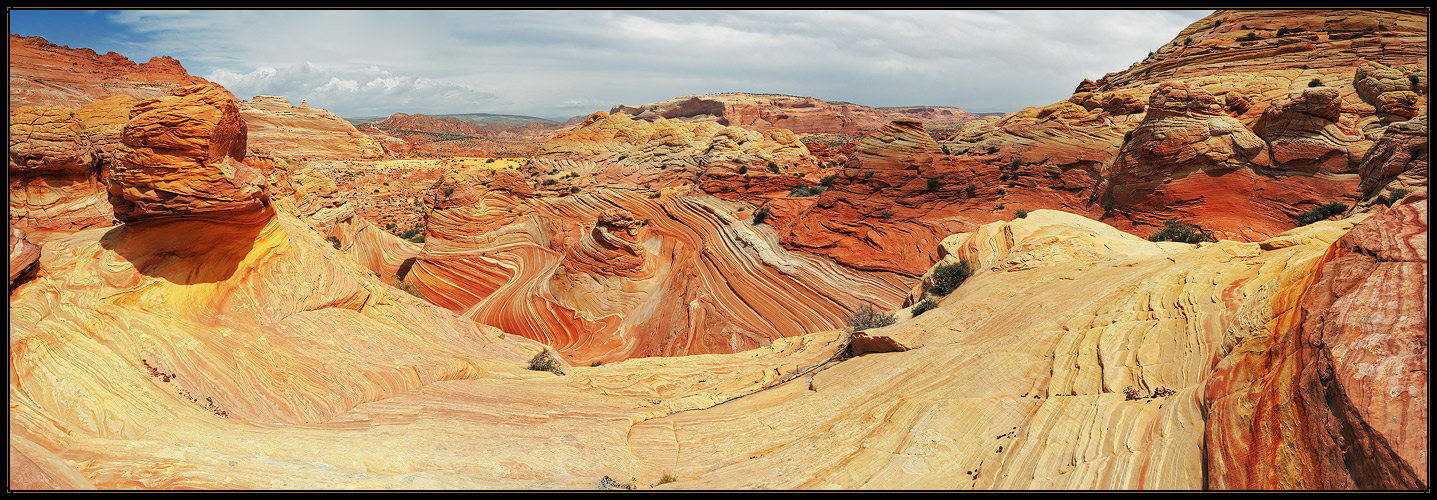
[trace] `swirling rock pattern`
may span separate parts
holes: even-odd
[[[778,235],[767,226],[747,223],[750,207],[700,194],[647,197],[622,189],[600,188],[569,196],[527,196],[518,189],[507,188],[481,171],[448,176],[431,194],[425,245],[409,274],[430,301],[510,333],[545,342],[579,364],[647,356],[734,352],[765,345],[779,338],[839,327],[850,312],[863,303],[895,306],[908,285],[891,273],[857,273],[820,257],[787,251],[777,244]]]

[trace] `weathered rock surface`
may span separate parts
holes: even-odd
[[[427,300],[508,332],[546,343],[577,364],[648,356],[735,352],[762,346],[782,338],[839,327],[852,310],[866,302],[895,307],[908,285],[892,274],[855,272],[820,257],[787,251],[777,244],[778,236],[769,226],[749,224],[752,205],[724,201],[698,192],[648,197],[629,189],[593,187],[571,196],[541,195],[511,171],[494,174],[478,171],[450,175],[434,188],[427,203],[425,245],[406,279],[419,285]]]
[[[842,359],[849,340],[840,331],[777,339],[768,346],[743,352],[564,366],[565,377],[521,368],[539,348],[424,305],[327,256],[333,249],[284,213],[264,226],[229,278],[195,283],[168,281],[143,264],[131,267],[100,228],[57,241],[65,250],[44,256],[46,269],[65,270],[20,288],[12,302],[11,367],[25,375],[12,383],[12,462],[23,463],[22,485],[60,484],[72,477],[99,488],[325,488],[476,489],[597,488],[605,476],[645,489],[1193,489],[1266,486],[1229,481],[1233,472],[1273,476],[1283,485],[1325,487],[1290,465],[1341,455],[1246,454],[1246,433],[1244,422],[1292,422],[1293,405],[1259,407],[1249,420],[1227,418],[1230,388],[1279,397],[1265,386],[1233,385],[1235,372],[1285,379],[1280,386],[1297,387],[1294,371],[1245,366],[1265,357],[1250,348],[1308,324],[1291,318],[1297,310],[1343,310],[1335,307],[1294,308],[1331,256],[1333,241],[1351,241],[1401,267],[1426,235],[1402,229],[1397,238],[1358,236],[1352,221],[1320,222],[1283,235],[1294,243],[1265,251],[1258,243],[1152,243],[1071,214],[1038,209],[1027,217],[967,237],[965,258],[984,263],[968,282],[923,315],[869,332],[919,347]],[[1412,391],[1415,380],[1372,377],[1357,366],[1388,366],[1404,374],[1425,373],[1425,355],[1377,352],[1384,345],[1412,347],[1411,334],[1426,331],[1412,308],[1400,307],[1392,341],[1374,344],[1323,329],[1333,368],[1332,387],[1382,400],[1390,387]],[[1425,471],[1412,443],[1426,443],[1423,387],[1399,407],[1353,401],[1338,422],[1373,422],[1349,448],[1383,451]],[[222,230],[223,226],[179,219],[190,232]],[[1354,301],[1368,286],[1333,285]],[[1426,207],[1413,205],[1392,220],[1410,221]],[[306,293],[289,292],[296,282],[314,284]],[[1373,219],[1375,228],[1412,226]],[[1426,484],[1387,482],[1401,489]],[[1240,439],[1219,438],[1236,429]]]
[[[919,120],[934,128],[955,128],[978,117],[960,108],[927,106],[912,107],[875,108],[840,102],[826,102],[815,98],[771,94],[722,93],[714,94],[681,96],[668,100],[636,106],[619,105],[609,110],[611,114],[625,113],[644,120],[679,119],[690,122],[712,122],[727,126],[736,126],[754,130],[785,129],[795,133],[867,133],[882,127],[895,120],[906,119]]]
[[[310,107],[304,103],[299,106],[291,106],[287,98],[272,96],[255,96],[252,100],[240,102],[239,108],[250,138],[249,147],[253,150],[279,156],[314,159],[376,158],[383,154],[383,147],[373,139],[359,132],[353,125],[329,111]]]
[[[36,263],[40,256],[41,250],[39,246],[27,240],[25,232],[12,226],[9,230],[9,284],[13,287],[18,277],[32,270],[32,266]]]
[[[1422,114],[1426,107],[1426,12],[1407,10],[1220,10],[1188,27],[1144,60],[1126,70],[1081,83],[1068,101],[974,122],[939,143],[962,163],[990,175],[979,187],[1007,181],[1003,205],[1058,209],[1089,215],[1136,234],[1153,233],[1167,218],[1180,217],[1230,238],[1257,242],[1292,227],[1293,216],[1328,202],[1353,203],[1357,164],[1388,125]],[[1117,164],[1132,159],[1133,147],[1161,144],[1225,159],[1202,167],[1188,161],[1167,163],[1176,170]],[[1224,153],[1223,137],[1247,137],[1254,133],[1267,149],[1248,160]],[[1150,109],[1155,92],[1184,84],[1189,91],[1166,109]],[[1255,223],[1228,215],[1252,213]],[[1163,131],[1159,143],[1143,131]],[[1245,138],[1243,148],[1257,147]],[[1161,120],[1146,116],[1167,113]]]
[[[1378,205],[1393,205],[1403,198],[1402,192],[1421,194],[1424,198],[1427,192],[1429,172],[1428,167],[1430,151],[1426,113],[1415,119],[1390,125],[1358,165],[1358,173],[1362,179],[1359,189],[1363,201],[1358,208],[1368,208]]]
[[[169,57],[156,57],[147,62],[138,64],[112,51],[101,56],[90,49],[53,45],[41,37],[27,37],[11,34],[9,38],[9,110],[12,114],[21,106],[38,105],[78,107],[119,94],[128,95],[138,99],[162,96],[179,87],[200,84],[211,84],[206,79],[189,75],[177,60]]]

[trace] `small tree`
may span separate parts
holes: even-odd
[[[890,325],[896,322],[896,318],[894,314],[880,311],[868,304],[863,304],[847,321],[845,330],[849,333],[857,333],[868,329],[881,327]]]
[[[927,291],[938,296],[946,296],[968,279],[973,273],[971,265],[964,259],[956,263],[945,264],[937,266],[934,270],[931,277],[932,283]]]

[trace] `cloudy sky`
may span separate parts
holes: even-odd
[[[349,117],[384,116],[397,112],[436,114],[482,112],[526,115],[561,120],[622,104],[637,105],[684,95],[723,92],[780,93],[873,106],[952,105],[976,112],[1003,112],[1065,100],[1080,81],[1125,69],[1176,36],[1179,31],[1212,10],[658,10],[264,10],[58,11],[10,10],[10,33],[43,37],[55,44],[117,52],[139,63],[164,54],[178,59],[190,73],[222,84],[238,96],[279,95]]]

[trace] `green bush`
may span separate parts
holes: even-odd
[[[857,333],[868,329],[881,327],[890,325],[896,322],[896,316],[892,313],[887,313],[880,311],[868,304],[863,304],[847,321],[845,330],[849,333]]]
[[[330,242],[335,249],[341,249],[341,242],[337,237],[333,236],[328,236],[326,239]]]
[[[1408,194],[1411,192],[1408,189],[1400,188],[1390,190],[1385,199],[1386,204],[1390,206],[1395,204]]]
[[[738,174],[746,174],[748,170],[746,166],[747,165],[740,165],[740,166],[737,171]]]
[[[1029,213],[1029,211],[1025,209],[1019,209],[1015,210],[1015,214],[1016,218],[1026,218],[1026,217]]]
[[[913,308],[911,313],[913,317],[915,317],[935,308],[936,304],[931,298],[925,298],[916,304]]]
[[[761,207],[754,213],[753,218],[755,225],[760,224],[764,224],[766,220],[769,216],[770,212],[769,208],[765,206],[766,207]]]
[[[836,174],[832,175],[829,175],[821,179],[819,183],[822,186],[826,187],[830,186],[832,182],[837,176]]]
[[[1321,205],[1309,211],[1295,217],[1296,226],[1303,226],[1311,224],[1318,221],[1324,220],[1344,212],[1348,209],[1348,205],[1338,202],[1333,202]]]
[[[791,189],[790,196],[799,197],[817,196],[825,191],[827,187],[821,186],[809,186],[805,184],[801,184]]]
[[[767,166],[770,171],[775,174],[780,173],[779,167],[774,161],[770,161]]]
[[[927,178],[927,186],[928,190],[938,190],[941,186],[941,181],[936,178]]]
[[[1148,239],[1153,242],[1170,241],[1194,244],[1207,241],[1217,241],[1211,234],[1194,225],[1190,225],[1176,218],[1170,218],[1165,221],[1162,229],[1150,235]]]
[[[954,263],[940,265],[932,272],[932,283],[927,291],[938,296],[946,296],[968,279],[973,273],[970,264],[965,260]]]
[[[1308,83],[1308,87],[1319,87],[1323,86],[1322,82],[1317,78],[1312,78]]]
[[[977,191],[977,186],[974,184],[970,184],[964,189],[969,197],[975,196]]]

